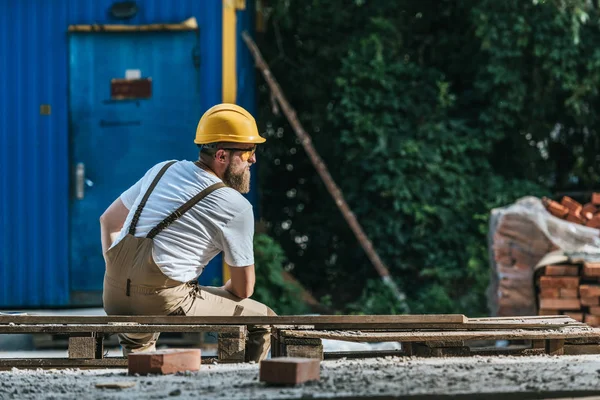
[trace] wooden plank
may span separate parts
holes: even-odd
[[[485,348],[471,348],[471,355],[488,356],[495,356],[499,355],[508,356],[528,356],[541,355],[546,354],[545,348],[525,348],[521,347],[513,348],[510,347],[506,348],[490,347]]]
[[[226,325],[234,322],[245,325],[258,323],[277,326],[290,326],[303,327],[312,326],[318,330],[345,329],[388,329],[392,330],[409,329],[458,329],[481,330],[519,328],[523,329],[554,328],[571,325],[581,324],[565,316],[541,316],[482,318],[472,318],[459,324],[448,323],[406,322],[410,316],[299,316],[277,317],[179,317],[175,316],[131,317],[53,316],[0,316],[0,323],[10,320],[9,324],[0,324],[0,333],[44,333],[97,332],[114,333],[127,332],[123,326],[136,326],[138,322],[148,325],[144,328],[140,327],[128,330],[132,332],[149,332],[153,331],[170,332],[203,332],[208,331],[227,332]],[[227,323],[223,325],[200,324],[204,327],[198,327],[197,322],[207,320]],[[427,318],[417,318],[423,320],[437,317],[428,314]],[[102,326],[110,323],[111,327]],[[39,325],[38,329],[32,325]],[[22,325],[27,323],[31,326]]]
[[[410,324],[429,323],[444,324],[448,323],[457,324],[467,322],[468,318],[461,314],[426,314],[422,315],[330,315],[308,316],[242,316],[228,317],[210,316],[204,317],[182,316],[52,316],[14,315],[8,316],[0,315],[0,324],[7,324],[11,323],[20,324],[93,324],[124,323],[157,324],[163,325],[172,324],[234,325],[304,325],[327,324]]]
[[[0,325],[0,333],[57,333],[61,334],[95,332],[112,333],[171,332],[207,332],[230,333],[236,333],[247,328],[244,326],[196,325],[138,325],[134,324],[120,325],[100,325],[96,324],[76,325],[62,325],[54,324],[50,325],[38,324],[33,325]]]
[[[543,339],[547,340],[554,339],[581,338],[589,337],[600,338],[600,329],[588,327],[581,327],[573,328],[569,327],[558,330],[542,330],[538,331],[530,330],[507,330],[503,331],[499,330],[481,331],[423,331],[401,332],[345,332],[323,331],[280,331],[281,336],[285,338],[314,338],[338,340],[356,342],[383,342],[388,341],[411,342],[441,341],[482,340],[504,340],[523,339],[528,340]]]
[[[218,341],[218,357],[221,362],[228,362],[241,363],[245,362],[245,340],[246,336],[245,331],[241,331],[234,334],[231,333],[219,334]]]
[[[596,354],[600,354],[600,344],[583,344],[579,345],[569,344],[564,344],[564,355],[575,355]]]
[[[564,346],[565,340],[563,339],[548,339],[547,341],[546,339],[546,344],[545,349],[547,354],[552,355],[563,355],[564,353]]]
[[[333,325],[321,324],[314,325],[314,329],[319,330],[352,329],[359,330],[376,329],[380,330],[423,329],[428,329],[461,330],[466,329],[470,330],[481,329],[485,330],[492,329],[535,329],[542,328],[546,329],[559,328],[567,326],[587,326],[566,315],[553,315],[551,316],[544,316],[521,318],[499,318],[495,319],[489,318],[470,318],[467,323],[459,324],[404,324],[400,326],[391,324],[337,324]]]
[[[29,369],[46,368],[128,368],[128,359],[121,357],[108,357],[100,359],[80,359],[58,358],[0,358],[0,370],[5,370],[13,368]],[[224,362],[213,356],[202,356],[202,364],[213,364],[215,361]]]
[[[288,338],[283,340],[283,354],[288,357],[292,357],[315,358],[321,360],[323,359],[323,347],[321,339],[296,339],[294,338],[290,339]]]
[[[533,315],[531,316],[517,316],[495,317],[490,317],[468,318],[468,322],[477,322],[492,321],[515,320],[520,320],[518,321],[527,320],[550,319],[561,318],[565,317],[561,315]]]
[[[440,347],[429,347],[422,343],[413,343],[412,348],[412,355],[419,357],[462,357],[471,355],[470,349],[468,346]]]
[[[94,333],[88,334],[84,336],[71,336],[68,340],[68,354],[69,358],[83,359],[94,358],[103,358],[103,339],[102,335],[98,336]]]
[[[31,333],[62,334],[93,332],[111,333],[140,332],[234,332],[241,328],[230,325],[158,325],[113,324],[109,325],[93,324],[64,325],[58,324],[48,325],[44,324],[17,324],[13,325],[0,325],[0,334]],[[573,327],[586,325],[576,321],[569,317],[561,316],[561,319],[545,320],[539,320],[535,323],[526,321],[519,322],[501,321],[497,323],[490,323],[486,322],[480,323],[448,324],[333,324],[301,325],[303,330],[309,329],[324,330],[384,330],[395,331],[421,329],[440,330],[479,330],[502,329],[560,329],[566,326]],[[290,324],[285,326],[290,329]]]
[[[409,355],[405,351],[399,350],[369,350],[367,351],[351,351],[329,352],[325,352],[323,355],[323,359],[327,360],[332,359],[338,359],[343,358],[347,359],[364,358],[372,358],[381,357],[396,356],[400,357]]]

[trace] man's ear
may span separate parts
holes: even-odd
[[[224,162],[226,159],[226,152],[227,151],[219,149],[215,154],[215,158],[217,161]]]

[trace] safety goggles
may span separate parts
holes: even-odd
[[[221,147],[218,149],[226,150],[234,152],[240,152],[240,157],[243,162],[245,162],[255,154],[257,147],[258,146],[254,146],[251,148],[247,149],[233,148],[229,148]]]

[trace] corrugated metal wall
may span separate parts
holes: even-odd
[[[67,247],[69,207],[69,136],[67,96],[68,82],[67,26],[73,24],[89,24],[124,23],[110,17],[108,11],[114,0],[2,0],[0,6],[0,123],[0,308],[16,307],[69,306],[69,251]],[[221,0],[138,0],[138,14],[126,24],[144,24],[162,22],[180,22],[192,16],[196,16],[200,31],[201,79],[207,97],[203,98],[200,113],[221,99]],[[245,88],[238,104],[251,108],[253,104],[253,88]],[[40,106],[48,104],[51,108],[50,115],[40,115]],[[247,23],[243,17],[239,27]],[[254,84],[244,80],[244,85]],[[244,57],[240,57],[239,63],[244,62]]]

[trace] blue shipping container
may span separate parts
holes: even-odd
[[[232,28],[237,42],[235,102],[255,113],[255,74],[252,59],[241,39],[241,31],[253,31],[253,2],[236,0],[139,0],[121,5],[135,5],[136,13],[125,20],[110,13],[115,0],[5,0],[0,3],[0,109],[0,308],[62,307],[100,305],[104,266],[100,246],[99,216],[103,209],[156,162],[168,159],[195,159],[198,152],[192,142],[196,124],[205,109],[224,100],[223,70],[231,63],[224,58],[224,9],[233,6],[237,20]],[[131,31],[123,29],[112,32],[100,28],[105,25],[146,26],[150,24],[178,24],[194,16],[198,29]],[[221,283],[221,260],[214,259],[201,278],[203,284]],[[82,32],[72,26],[86,26],[92,31]],[[249,198],[254,205],[256,194],[251,192]],[[135,87],[126,78],[137,82]]]

